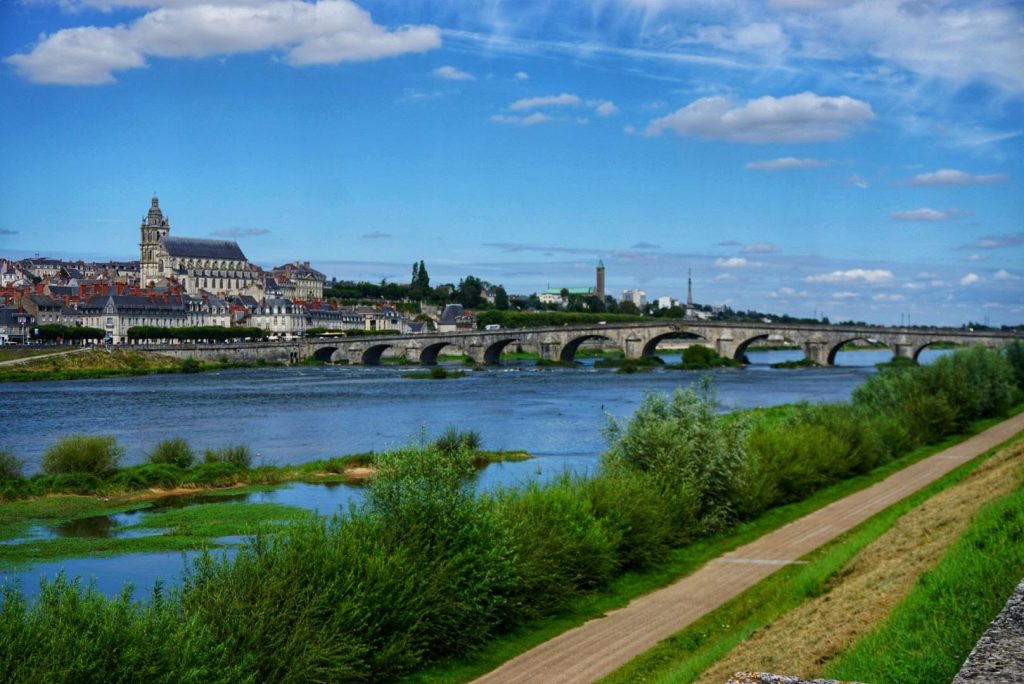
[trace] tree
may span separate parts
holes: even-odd
[[[412,268],[412,275],[410,283],[411,287],[415,288],[419,283],[419,264],[414,261]]]
[[[430,279],[424,262],[422,259],[418,265],[418,269],[416,272],[416,279],[413,285],[418,285],[425,291],[429,289],[430,285]]]
[[[495,300],[495,307],[499,310],[509,310],[509,298],[504,287],[499,285],[494,288]]]
[[[483,299],[481,295],[484,285],[480,279],[471,275],[469,275],[460,281],[455,296],[456,300],[466,308],[471,309],[479,308],[483,304]]]

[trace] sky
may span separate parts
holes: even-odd
[[[236,239],[251,261],[267,266],[303,259],[336,279],[408,282],[413,262],[424,260],[435,285],[472,274],[519,294],[592,284],[598,258],[606,264],[608,290],[643,289],[649,297],[685,298],[687,274],[692,269],[695,301],[763,311],[886,324],[1024,324],[1024,4],[1014,1],[896,0],[615,0],[577,1],[313,0],[3,0],[0,14],[0,257],[138,258],[139,223],[155,192],[176,236]]]

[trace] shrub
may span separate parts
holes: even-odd
[[[24,462],[18,458],[9,449],[0,449],[0,482],[4,482],[22,479],[23,473]]]
[[[180,365],[180,372],[186,374],[196,373],[201,371],[201,364],[195,359],[190,357],[183,360]]]
[[[183,469],[188,469],[194,462],[195,456],[193,450],[184,438],[173,438],[158,442],[147,456],[148,462],[152,464],[171,464]]]
[[[101,477],[105,476],[116,470],[120,459],[124,453],[124,449],[117,444],[115,438],[110,435],[92,435],[74,434],[62,438],[45,452],[42,461],[43,472],[50,474],[75,473],[86,473]]]
[[[118,471],[110,480],[110,484],[125,490],[135,490],[153,487],[173,487],[181,483],[184,474],[182,468],[170,463],[151,463]]]
[[[1004,348],[1003,353],[1009,365],[1018,389],[1024,391],[1024,341],[1018,340],[1014,340]]]
[[[231,445],[213,449],[206,449],[204,452],[204,460],[206,464],[221,463],[229,464],[239,469],[246,469],[252,466],[252,453],[248,446],[244,445]]]
[[[464,450],[473,453],[480,451],[481,439],[479,432],[473,429],[460,430],[453,426],[448,426],[442,432],[434,441],[432,445],[435,449],[447,453],[452,453]]]
[[[699,393],[693,389],[677,390],[671,399],[655,394],[646,395],[632,418],[623,423],[610,417],[605,429],[605,435],[610,445],[602,460],[602,468],[613,472],[619,468],[647,473],[667,491],[686,490],[688,495],[696,497],[699,522],[704,530],[720,529],[733,517],[733,502],[741,488],[740,480],[744,472],[743,445],[746,433],[745,420],[725,420],[716,413],[717,404],[710,388],[710,380],[706,379]]]

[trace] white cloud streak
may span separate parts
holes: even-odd
[[[295,66],[376,60],[412,52],[422,52],[441,46],[440,32],[435,26],[404,26],[392,31],[374,23],[369,13],[347,0],[270,0],[260,3],[236,1],[223,3],[186,4],[156,8],[129,24],[110,27],[87,26],[65,29],[41,37],[30,52],[4,58],[24,78],[32,82],[69,85],[97,85],[115,82],[114,72],[146,66],[147,57],[172,58],[199,58],[273,51],[283,53],[283,61]]]
[[[646,130],[647,135],[656,136],[665,131],[670,131],[682,137],[695,137],[752,143],[832,141],[847,137],[859,126],[876,118],[868,103],[847,96],[825,97],[809,92],[781,97],[764,96],[738,105],[721,96],[702,98],[666,116],[651,121]]]
[[[1008,176],[1004,174],[973,175],[963,171],[952,169],[940,169],[933,172],[917,175],[904,182],[909,185],[922,187],[933,186],[962,186],[999,183],[1007,180]]]
[[[475,80],[473,75],[450,65],[446,65],[433,70],[433,75],[438,78],[455,81],[464,81]]]
[[[809,276],[804,279],[807,283],[838,283],[861,282],[874,284],[890,282],[894,277],[891,271],[883,269],[859,269],[839,270],[824,274]]]
[[[938,210],[930,208],[919,208],[919,209],[900,211],[893,211],[889,213],[890,218],[897,221],[910,222],[931,222],[946,221],[961,216],[964,212],[958,209],[942,210]]]
[[[562,93],[558,95],[533,97],[520,99],[512,103],[508,108],[513,111],[521,111],[554,106],[578,106],[582,104],[582,100],[579,96],[567,93]]]
[[[745,168],[752,170],[776,170],[816,168],[827,166],[827,162],[811,158],[803,158],[786,157],[775,159],[746,163]]]
[[[535,112],[527,116],[519,116],[498,114],[490,116],[490,120],[495,123],[528,127],[549,121],[550,117],[540,112]]]

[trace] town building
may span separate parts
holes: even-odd
[[[322,299],[326,275],[312,268],[309,261],[301,262],[296,261],[273,269],[269,272],[268,285],[272,279],[281,296],[288,299],[304,301],[316,301]]]
[[[643,310],[646,305],[646,292],[642,290],[636,290],[628,289],[623,291],[620,301],[623,303],[630,302],[635,305],[638,309]]]
[[[169,282],[180,284],[188,293],[196,293],[202,290],[224,296],[247,294],[262,298],[264,285],[260,270],[249,263],[236,241],[177,237],[171,236],[169,218],[163,215],[158,198],[153,196],[151,206],[140,227],[140,279],[143,286],[153,283]]]

